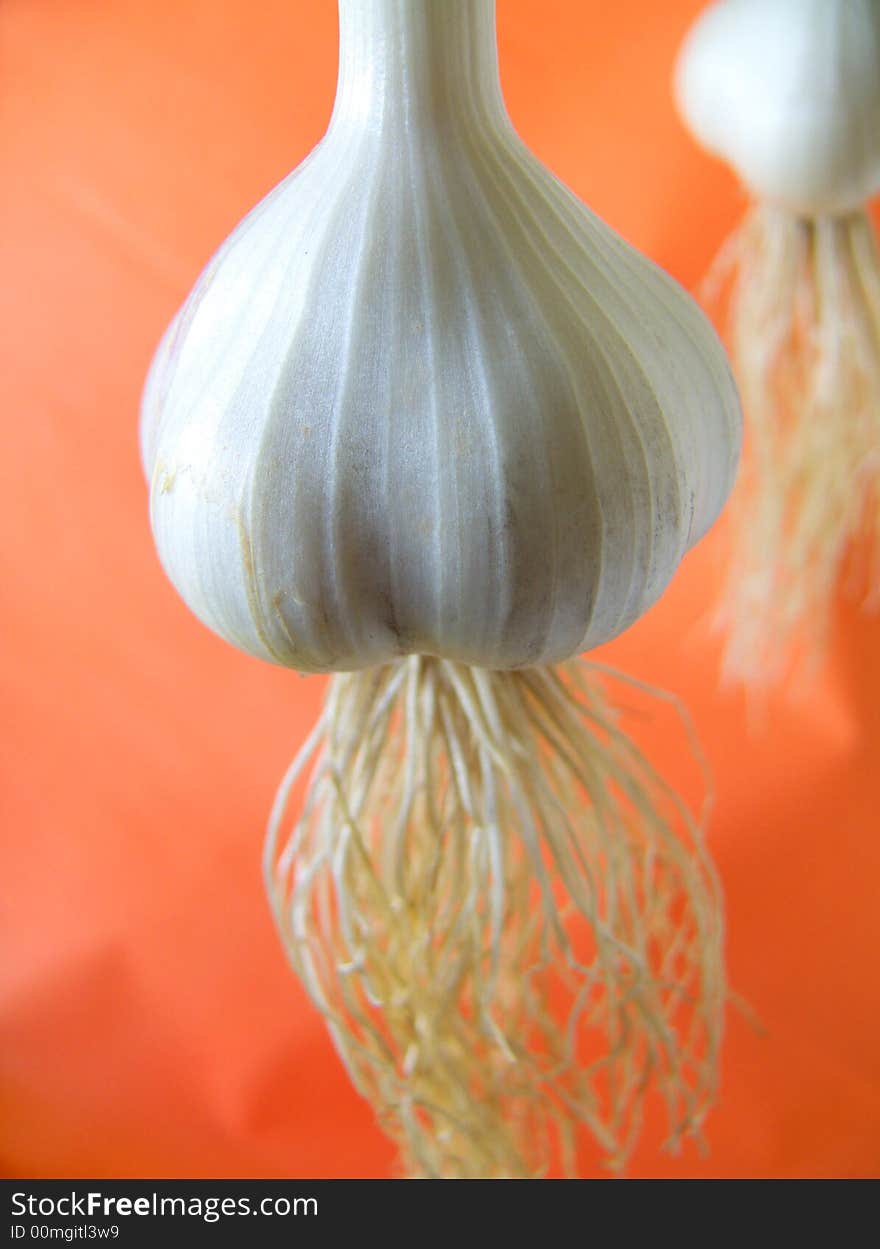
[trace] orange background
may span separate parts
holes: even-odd
[[[259,863],[263,824],[277,780],[315,715],[323,686],[239,655],[196,623],[163,577],[152,549],[135,434],[140,385],[159,335],[214,248],[251,205],[311,149],[329,117],[335,81],[336,15],[333,0],[4,0],[0,6],[0,389],[4,435],[0,464],[0,666],[4,944],[0,1005],[4,1174],[39,1176],[384,1176],[392,1152],[348,1082],[313,1011],[287,969],[262,892]],[[716,775],[711,842],[727,887],[731,978],[764,1022],[765,1036],[731,1013],[721,1101],[709,1124],[711,1155],[661,1156],[651,1135],[636,1158],[636,1176],[863,1176],[880,1174],[880,842],[877,817],[880,728],[880,624],[841,606],[835,650],[820,681],[800,703],[773,700],[763,724],[749,731],[741,697],[716,691],[717,649],[702,624],[716,582],[720,532],[686,560],[668,596],[602,657],[688,701]],[[731,175],[698,152],[675,120],[667,84],[674,52],[700,0],[499,0],[502,77],[513,122],[550,167],[620,232],[692,288],[744,205]]]

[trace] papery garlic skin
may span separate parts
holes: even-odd
[[[719,0],[701,14],[684,42],[675,69],[675,92],[680,112],[697,139],[710,151],[729,162],[753,193],[807,216],[843,214],[861,206],[880,191],[880,3],[876,0]]]
[[[193,611],[222,636],[254,655],[305,671],[356,669],[421,652],[492,669],[558,661],[612,638],[642,614],[662,593],[686,551],[711,525],[731,489],[740,444],[740,407],[723,351],[706,318],[674,282],[610,231],[525,148],[506,116],[498,79],[493,0],[340,0],[340,84],[330,128],[312,155],[244,219],[208,266],[157,352],[144,396],[143,445],[155,538],[166,571]]]

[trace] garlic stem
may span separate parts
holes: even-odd
[[[340,44],[338,89],[331,128],[366,123],[384,130],[398,128],[435,129],[483,118],[498,123],[507,117],[500,88],[495,31],[495,0],[342,0],[339,4]]]

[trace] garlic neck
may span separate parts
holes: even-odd
[[[498,126],[507,122],[499,80],[495,27],[495,0],[339,0],[340,51],[337,93],[331,126],[367,127],[371,129],[419,131],[484,121]]]

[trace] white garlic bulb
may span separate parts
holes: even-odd
[[[498,79],[492,0],[340,0],[340,66],[337,99],[327,135],[302,165],[260,203],[221,247],[170,328],[154,361],[144,397],[143,454],[151,485],[152,523],[163,566],[193,611],[218,633],[252,654],[305,671],[358,669],[417,651],[496,669],[556,661],[610,639],[637,618],[661,594],[686,551],[711,525],[731,488],[740,441],[739,405],[722,348],[697,306],[672,280],[595,218],[522,144],[506,115]]]
[[[880,190],[880,3],[876,0],[718,0],[699,17],[681,50],[675,76],[676,95],[682,115],[702,145],[734,166],[744,183],[761,198],[773,200],[806,215],[843,213],[860,206]]]

